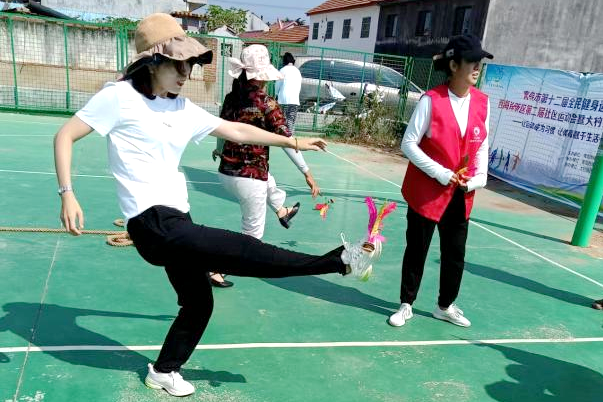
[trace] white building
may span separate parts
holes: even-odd
[[[158,12],[170,13],[180,11],[188,12],[193,11],[206,4],[208,0],[195,0],[191,1],[183,0],[147,0],[143,1],[137,0],[106,0],[102,1],[94,0],[41,0],[41,5],[48,7],[67,15],[85,20],[99,20],[107,17],[122,18],[127,18],[135,20],[141,19],[150,14]]]
[[[375,48],[380,9],[378,0],[328,0],[305,13],[310,17],[308,45],[311,46],[325,47],[373,53]]]
[[[246,32],[251,31],[269,31],[269,25],[263,21],[263,19],[252,12],[247,11],[247,24],[245,30]]]

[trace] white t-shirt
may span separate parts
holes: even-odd
[[[428,156],[418,146],[424,135],[431,138],[431,98],[425,94],[420,100],[415,109],[405,132],[401,145],[402,151],[411,162],[429,176],[436,179],[443,185],[447,185],[454,172],[438,163]],[[467,182],[468,192],[486,186],[488,163],[488,138],[486,138],[476,153],[476,174]],[[464,137],[468,121],[470,98],[470,94],[462,98],[457,96],[448,89],[449,98],[452,108],[463,137]],[[487,117],[485,123],[486,130],[489,131],[489,124],[490,106],[488,101]]]
[[[198,143],[220,125],[223,120],[210,114],[186,98],[180,97],[173,99],[157,97],[152,101],[135,90],[129,82],[107,83],[104,88],[90,99],[86,105],[76,113],[77,117],[94,129],[102,136],[106,136],[110,169],[117,181],[117,190],[119,205],[127,221],[152,206],[159,205],[175,208],[183,212],[190,211],[185,178],[178,168],[182,154],[191,139]]]
[[[300,71],[293,64],[289,64],[280,69],[280,72],[284,75],[284,79],[281,81],[277,81],[275,87],[277,94],[277,100],[282,105],[288,104],[291,105],[300,105],[299,97],[302,81],[302,77]]]

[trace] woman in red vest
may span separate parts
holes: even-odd
[[[487,135],[489,115],[489,101],[486,95],[474,87],[478,79],[483,58],[494,58],[491,54],[483,50],[479,39],[471,34],[451,38],[442,53],[434,57],[434,68],[448,73],[449,81],[428,91],[421,99],[412,116],[404,136],[401,147],[410,162],[403,182],[402,193],[408,205],[406,238],[407,244],[402,263],[401,305],[398,311],[389,318],[389,323],[394,326],[401,326],[412,317],[412,305],[416,298],[424,269],[424,265],[435,227],[439,230],[441,255],[439,299],[433,313],[433,317],[466,327],[472,324],[453,302],[457,298],[464,268],[464,260],[469,218],[476,189],[484,187],[486,183],[488,162],[488,146]]]

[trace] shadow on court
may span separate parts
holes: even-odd
[[[381,299],[364,293],[352,287],[342,286],[314,276],[304,276],[302,277],[296,277],[273,279],[262,278],[263,281],[269,284],[285,290],[294,292],[333,303],[363,309],[374,312],[378,314],[388,316],[398,309],[399,304],[386,301]]]
[[[494,400],[502,402],[516,402],[520,401],[539,402],[594,402],[603,400],[603,376],[599,373],[586,367],[534,353],[527,352],[501,345],[479,345],[479,347],[486,347],[494,349],[502,353],[507,359],[515,362],[504,368],[511,380],[504,380],[484,386],[486,391]]]
[[[465,263],[465,271],[478,276],[503,283],[520,288],[571,304],[590,308],[591,299],[579,294],[555,288],[550,287],[536,281],[520,276],[499,269],[475,264]]]
[[[471,220],[488,226],[493,226],[502,229],[509,230],[514,232],[523,234],[543,239],[558,243],[569,244],[569,242],[565,240],[557,238],[534,232],[529,231],[522,229],[488,221],[472,217]]]
[[[21,337],[28,342],[40,347],[57,346],[81,346],[85,345],[122,347],[122,344],[104,335],[89,330],[78,325],[77,318],[86,316],[111,317],[171,321],[174,317],[166,315],[147,315],[128,313],[72,308],[51,304],[27,303],[20,302],[4,304],[3,309],[6,313],[0,320],[0,332],[9,331]],[[132,350],[120,350],[116,351],[43,351],[55,358],[70,364],[105,369],[136,372],[142,381],[147,374],[147,364],[152,361],[143,355]],[[224,382],[246,382],[244,376],[223,371],[197,370],[184,370],[182,374],[191,380],[207,380],[211,386],[218,386]],[[51,330],[42,332],[35,332],[31,322],[23,317],[35,317],[39,315]],[[9,362],[8,356],[0,354],[0,362]]]

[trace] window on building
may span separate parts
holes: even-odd
[[[453,30],[453,35],[458,35],[470,33],[471,29],[471,13],[472,7],[468,6],[469,7],[460,7],[456,8],[455,13],[454,23]]]
[[[334,23],[333,21],[328,21],[327,24],[325,35],[325,40],[328,39],[332,39],[333,35],[333,31]]]
[[[343,21],[342,38],[345,39],[349,38],[350,34],[351,26],[351,19],[346,19]]]
[[[313,23],[312,38],[314,40],[318,39],[319,25],[319,23]]]
[[[361,38],[365,38],[369,37],[370,33],[371,17],[364,17],[362,20],[361,31],[360,36]]]
[[[433,17],[432,11],[425,10],[419,12],[419,14],[416,31],[416,36],[430,36],[432,32],[432,15]]]
[[[399,17],[397,14],[391,14],[386,17],[385,37],[394,37],[398,35],[398,31]]]

